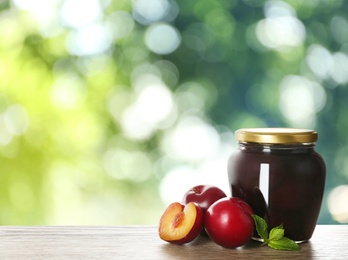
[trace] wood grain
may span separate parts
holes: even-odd
[[[159,239],[156,226],[109,226],[105,227],[83,226],[23,227],[0,227],[0,259],[197,259],[304,259],[347,259],[348,251],[348,225],[318,225],[311,240],[300,245],[301,250],[296,252],[278,251],[265,246],[261,248],[259,242],[251,241],[243,247],[236,249],[225,249],[212,242],[206,237],[201,237],[186,245],[172,245]]]

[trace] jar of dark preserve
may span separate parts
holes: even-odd
[[[270,229],[281,224],[285,230],[285,236],[297,242],[302,242],[310,239],[315,229],[321,206],[324,190],[326,171],[324,160],[314,149],[318,136],[316,131],[304,129],[282,128],[250,128],[248,129],[240,129],[235,132],[235,138],[238,142],[238,149],[230,158],[228,164],[228,175],[232,196],[241,198],[251,206],[256,214],[265,219]],[[256,233],[254,239],[258,239]]]

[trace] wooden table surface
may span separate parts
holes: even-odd
[[[212,242],[206,237],[200,237],[190,244],[184,245],[173,245],[159,239],[156,226],[109,226],[105,227],[81,226],[14,227],[0,226],[0,259],[166,259],[282,259],[286,258],[297,259],[348,259],[348,225],[318,225],[311,240],[300,245],[300,251],[292,252],[275,250],[265,246],[261,248],[259,242],[251,241],[244,246],[237,249],[225,249]]]

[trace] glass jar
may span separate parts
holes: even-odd
[[[318,136],[317,132],[311,130],[287,128],[250,128],[248,129],[240,129],[235,132],[235,138],[238,142],[239,148],[230,158],[228,162],[228,175],[232,196],[241,198],[251,206],[256,214],[265,219],[270,229],[281,224],[285,230],[285,236],[297,242],[302,242],[310,239],[315,229],[321,206],[324,190],[326,171],[324,160],[314,149]],[[256,233],[254,239],[257,239]]]

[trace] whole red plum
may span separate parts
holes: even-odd
[[[198,185],[193,187],[185,193],[181,202],[185,205],[189,203],[189,202],[193,202],[197,204],[202,210],[204,214],[207,210],[213,203],[222,198],[227,197],[224,191],[217,187],[212,185]]]
[[[232,197],[233,198],[223,198],[217,201],[209,207],[205,214],[205,220],[204,222],[205,230],[211,239],[216,243],[227,248],[235,248],[243,245],[251,239],[254,229],[254,221],[252,217],[253,211],[249,205],[241,199]]]

